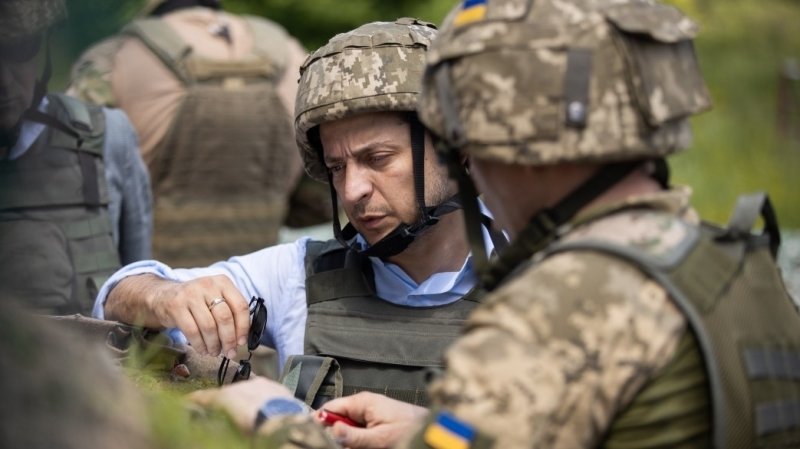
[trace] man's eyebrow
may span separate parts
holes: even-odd
[[[363,146],[350,151],[348,157],[330,156],[324,156],[323,159],[326,164],[330,164],[337,163],[343,160],[351,157],[356,159],[367,153],[381,149],[397,150],[403,147],[401,144],[388,139],[384,141],[372,142]]]

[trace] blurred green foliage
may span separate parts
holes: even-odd
[[[714,100],[714,109],[694,119],[695,143],[689,150],[673,158],[674,181],[694,186],[696,205],[703,215],[715,221],[725,221],[738,193],[760,190],[768,190],[777,208],[781,224],[788,228],[800,228],[800,175],[794,173],[800,169],[800,141],[781,138],[777,132],[778,80],[784,62],[790,58],[800,59],[800,4],[795,0],[667,0],[679,7],[700,23],[702,29],[697,45],[700,61]],[[261,15],[281,23],[309,49],[317,48],[333,35],[372,20],[390,20],[403,16],[414,16],[439,24],[456,1],[450,0],[395,0],[391,2],[376,0],[224,0],[227,9],[233,12]],[[71,20],[55,40],[57,72],[52,87],[57,90],[65,87],[69,63],[89,44],[113,32],[136,13],[143,0],[69,0]],[[788,120],[800,136],[800,81],[794,81],[794,97],[789,104],[794,108],[794,115]]]

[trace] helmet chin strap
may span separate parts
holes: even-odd
[[[334,236],[341,244],[354,250],[365,256],[384,258],[396,255],[405,250],[414,240],[418,236],[437,223],[442,216],[460,209],[461,205],[457,195],[452,196],[437,206],[429,207],[425,206],[424,151],[424,143],[425,129],[414,113],[410,113],[410,130],[414,184],[416,201],[419,209],[419,219],[413,224],[401,224],[386,236],[365,250],[354,240],[358,231],[349,223],[342,229],[336,212],[338,208],[337,196],[333,184],[332,174],[328,171],[328,177],[334,213],[333,222]]]

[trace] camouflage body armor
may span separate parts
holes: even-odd
[[[148,161],[154,192],[154,257],[175,266],[201,266],[261,248],[274,242],[286,212],[286,200],[293,186],[293,174],[286,167],[293,148],[290,122],[274,87],[285,70],[286,55],[281,53],[286,34],[277,26],[256,18],[244,17],[254,37],[254,49],[248,57],[232,62],[203,59],[194,55],[190,48],[166,23],[158,19],[142,19],[128,26],[124,32],[141,40],[185,86],[186,92],[168,133],[155,149],[153,159]]]
[[[103,160],[105,121],[102,109],[63,95],[49,95],[48,113],[77,133],[78,138],[48,126],[23,156],[15,160],[0,160],[0,248],[0,263],[4,268],[0,274],[0,289],[3,299],[14,298],[23,299],[28,307],[47,314],[91,313],[97,288],[120,266],[118,255],[113,243],[111,224],[107,211],[108,191]]]
[[[428,402],[425,390],[429,374],[443,368],[442,353],[457,338],[468,315],[477,306],[482,295],[475,289],[459,301],[439,307],[417,308],[394,305],[376,296],[370,260],[332,240],[328,242],[309,242],[305,259],[308,314],[305,333],[304,354],[334,359],[325,361],[312,357],[293,358],[288,361],[283,380],[298,397],[316,408],[333,398],[365,391],[377,392],[413,404],[424,405]],[[292,368],[296,370],[296,378],[290,381]],[[321,376],[316,384],[309,380]]]
[[[664,446],[676,445],[708,423],[715,448],[786,447],[800,442],[800,377],[796,374],[800,357],[800,316],[782,281],[775,260],[780,238],[777,223],[768,198],[762,194],[741,197],[728,226],[723,228],[707,224],[697,227],[681,222],[673,223],[683,228],[687,236],[682,242],[664,253],[649,250],[647,246],[631,244],[624,245],[579,237],[555,244],[545,252],[548,256],[568,251],[592,251],[619,258],[635,266],[666,289],[686,318],[690,327],[679,344],[675,357],[636,396],[628,407],[615,417],[603,447],[626,447],[622,436],[640,432],[641,443],[655,441]],[[647,435],[647,427],[657,425],[658,419],[688,420],[681,429]],[[766,224],[764,234],[754,234],[750,231],[761,214]],[[661,222],[672,222],[672,218],[665,214]]]

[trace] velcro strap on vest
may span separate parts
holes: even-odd
[[[340,367],[337,361],[330,357],[302,355],[296,355],[288,357],[283,373],[280,378],[281,383],[289,389],[296,398],[303,401],[311,407],[316,409],[329,400],[343,396],[343,381]]]
[[[97,215],[97,216],[84,220],[73,221],[62,225],[65,236],[71,239],[80,239],[96,235],[109,234],[112,232],[110,223],[107,217],[103,215]]]
[[[428,397],[426,391],[421,389],[417,390],[410,390],[387,388],[381,388],[365,387],[354,385],[346,385],[344,389],[343,396],[349,396],[364,391],[380,394],[388,397],[394,399],[411,404],[424,407],[428,405]]]

